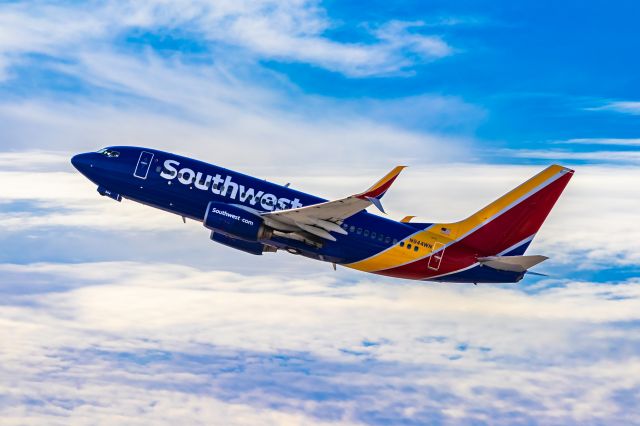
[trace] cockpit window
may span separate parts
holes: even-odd
[[[112,150],[107,148],[104,148],[96,152],[103,155],[104,155],[110,158],[115,158],[119,157],[120,153],[117,151]]]

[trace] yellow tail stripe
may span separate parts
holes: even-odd
[[[476,213],[464,220],[450,225],[456,227],[457,232],[454,238],[464,235],[473,229],[499,213],[535,189],[559,174],[564,170],[568,170],[563,167],[558,165],[552,165],[498,199],[488,205]],[[445,227],[449,224],[440,224]]]

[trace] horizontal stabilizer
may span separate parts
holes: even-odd
[[[483,265],[485,265],[495,269],[516,272],[525,272],[530,268],[548,259],[548,257],[537,255],[529,255],[527,256],[497,256],[481,257],[477,260]]]
[[[536,272],[531,271],[527,270],[526,273],[531,275],[545,277],[549,277],[549,275]]]

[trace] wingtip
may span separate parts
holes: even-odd
[[[365,199],[369,197],[374,198],[381,198],[386,192],[404,168],[408,166],[397,166],[388,173],[374,185],[364,192],[358,195],[359,198]]]
[[[388,181],[396,178],[404,169],[408,167],[409,166],[395,166],[380,182],[384,181]]]

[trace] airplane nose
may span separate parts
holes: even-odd
[[[93,166],[90,159],[90,154],[84,153],[82,154],[78,154],[72,157],[71,162],[74,167],[80,172],[86,176],[88,170]]]

